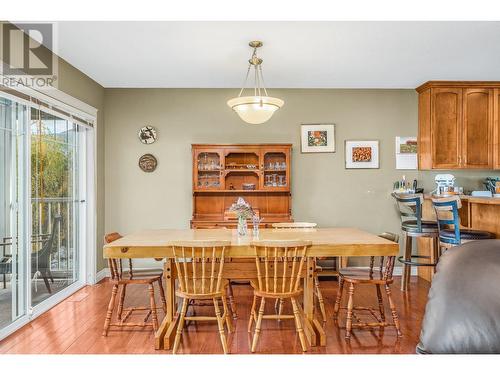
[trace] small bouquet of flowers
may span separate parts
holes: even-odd
[[[238,234],[242,236],[247,235],[247,219],[254,216],[254,212],[250,204],[241,197],[239,197],[237,201],[230,206],[229,211],[235,212],[238,219]]]

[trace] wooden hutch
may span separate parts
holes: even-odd
[[[227,210],[239,197],[243,197],[263,219],[261,226],[268,227],[275,222],[287,222],[292,221],[291,210],[290,170],[291,156],[291,144],[192,144],[193,173],[193,216],[191,222],[191,228],[223,227],[234,228],[237,224],[236,217]]]

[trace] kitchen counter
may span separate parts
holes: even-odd
[[[475,197],[468,195],[460,195],[460,199],[463,201],[466,201],[470,203],[487,204],[489,204],[500,205],[500,198],[488,197]],[[424,194],[424,199],[431,199],[431,195],[430,194],[426,194],[425,196]]]

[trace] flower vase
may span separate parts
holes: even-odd
[[[240,236],[246,236],[247,234],[247,221],[245,217],[241,216],[239,216],[238,219],[238,226],[237,228],[239,237]]]

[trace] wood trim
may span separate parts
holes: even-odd
[[[428,81],[423,84],[419,86],[415,89],[419,94],[426,90],[430,88],[465,88],[469,87],[473,88],[477,87],[478,88],[500,88],[500,81],[441,81],[438,80],[434,81]]]
[[[430,88],[420,93],[418,105],[418,170],[428,170],[432,169],[431,132],[431,99]]]

